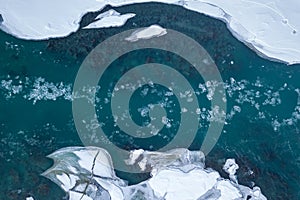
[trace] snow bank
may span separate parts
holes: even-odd
[[[290,64],[300,63],[300,48],[298,44],[300,43],[300,21],[298,20],[300,17],[300,1],[296,0],[283,1],[279,0],[238,0],[234,1],[224,0],[203,0],[199,1],[195,0],[193,1],[187,1],[184,6],[188,9],[198,12],[206,14],[212,17],[220,19],[227,23],[228,28],[236,38],[243,42],[258,53],[260,55],[267,58],[284,62]]]
[[[118,6],[143,2],[142,0],[113,0],[109,1],[101,0],[85,0],[84,2],[81,0],[46,0],[42,1],[38,0],[28,0],[24,1],[16,0],[0,0],[0,14],[2,15],[3,21],[0,25],[0,29],[19,38],[26,39],[39,40],[58,37],[64,37],[75,31],[79,28],[79,23],[83,15],[89,12],[99,11],[109,4],[114,6]],[[107,14],[102,15],[99,24],[95,24],[90,26],[101,27],[104,23],[104,27],[109,27],[107,22],[109,22],[116,26],[116,22],[112,22],[112,20],[124,21],[124,19],[133,17],[131,13],[124,16],[123,15],[119,16]],[[162,0],[166,3],[176,3],[176,0]],[[117,24],[121,26],[121,23]]]
[[[72,200],[84,199],[88,200],[97,199],[103,199],[120,200],[124,199],[179,200],[198,200],[213,199],[226,200],[241,199],[266,200],[266,198],[261,192],[259,187],[250,188],[240,185],[235,181],[223,179],[218,172],[204,167],[204,162],[205,158],[203,153],[199,151],[190,151],[186,149],[174,149],[167,152],[153,152],[141,150],[136,150],[131,152],[128,160],[124,161],[128,164],[138,166],[143,170],[151,168],[151,178],[138,184],[129,186],[122,180],[115,175],[110,155],[103,149],[95,147],[68,147],[57,151],[48,156],[54,160],[54,165],[42,174],[60,186],[65,191],[69,194],[69,199]],[[237,166],[233,159],[229,159],[223,168],[228,171],[228,167]],[[235,170],[229,170],[230,174],[235,175]]]
[[[78,29],[80,20],[83,15],[88,12],[101,10],[105,5],[119,6],[136,3],[149,2],[159,2],[180,5],[188,9],[208,15],[212,17],[220,19],[226,22],[233,35],[253,49],[260,55],[272,59],[281,61],[289,64],[300,63],[300,33],[300,11],[300,1],[296,0],[283,1],[281,0],[238,0],[234,1],[226,0],[185,0],[181,1],[175,0],[86,0],[84,3],[79,0],[44,0],[46,1],[32,0],[23,1],[17,0],[0,0],[0,13],[4,19],[0,24],[0,28],[10,34],[23,39],[31,39],[36,40],[67,36]],[[109,15],[86,27],[88,28],[119,26],[123,25],[134,14],[127,14],[125,15]]]

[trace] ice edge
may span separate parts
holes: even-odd
[[[292,14],[288,13],[290,8],[291,10],[299,4],[296,0],[289,2],[289,7],[278,10],[277,8],[284,5],[276,0],[270,2],[266,1],[265,4],[260,2],[252,1],[240,0],[234,3],[224,1],[208,0],[181,1],[167,0],[143,0],[139,1],[135,0],[129,0],[113,2],[109,1],[101,1],[89,0],[84,7],[80,4],[70,6],[75,10],[67,13],[65,18],[62,25],[66,25],[70,26],[62,29],[58,23],[62,23],[60,16],[49,23],[47,20],[50,16],[42,16],[46,19],[38,19],[36,22],[41,24],[34,24],[35,20],[30,24],[19,23],[17,19],[32,18],[32,11],[28,15],[28,10],[24,13],[18,14],[17,10],[15,11],[16,15],[12,15],[10,10],[14,9],[14,3],[6,4],[0,11],[3,19],[0,23],[0,29],[16,37],[23,39],[36,40],[40,40],[59,37],[64,37],[78,30],[81,18],[88,12],[102,10],[105,6],[110,5],[115,7],[137,3],[156,2],[178,5],[190,10],[198,12],[223,21],[226,23],[228,28],[235,37],[257,53],[258,55],[267,59],[282,62],[290,65],[300,63],[300,47],[295,46],[300,40],[297,30],[300,26],[298,27],[289,22],[299,15],[294,9]],[[240,20],[239,16],[243,10],[245,11],[244,7],[248,5],[259,11],[259,13],[261,8],[269,18],[273,17],[275,21],[275,25],[271,26],[268,21],[261,21],[255,26],[252,25],[254,19],[250,18],[256,15],[256,13],[250,15]],[[55,13],[50,10],[55,10],[55,2],[51,2],[49,6],[48,14]],[[275,36],[273,40],[267,36],[274,27],[274,33],[280,33]],[[266,37],[262,36],[258,37],[259,31],[268,32]],[[266,23],[266,30],[260,30],[261,23]],[[126,23],[125,14],[123,23],[114,26],[121,26]],[[37,5],[29,9],[43,9]],[[286,35],[289,28],[294,34]],[[61,6],[69,6],[68,1]],[[236,7],[244,8],[240,11]],[[40,25],[36,27],[37,30],[33,30],[36,25]],[[276,22],[275,18],[281,20]],[[109,27],[106,23],[105,27]],[[40,28],[45,29],[40,31]],[[31,5],[29,2],[27,5]],[[240,22],[244,20],[244,23]],[[281,42],[279,38],[283,40]],[[281,27],[281,25],[286,25]],[[49,30],[47,31],[47,26]]]

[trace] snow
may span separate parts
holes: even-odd
[[[101,184],[101,185],[105,190],[110,191],[109,193],[111,197],[111,199],[117,199],[115,200],[121,199],[125,198],[124,197],[122,188],[119,186],[106,181],[107,180],[104,180],[100,178],[95,178],[96,181]]]
[[[125,161],[128,165],[133,165],[137,160],[144,152],[144,151],[143,149],[139,149],[134,151],[129,155],[129,159]]]
[[[133,33],[128,37],[124,39],[131,42],[139,41],[137,40],[144,39],[149,39],[155,37],[159,37],[163,35],[167,34],[167,30],[158,25],[151,25],[150,27],[144,28]]]
[[[224,200],[233,199],[234,196],[234,199],[242,198],[242,194],[240,192],[230,181],[226,180],[222,180],[220,181],[219,181],[216,187],[217,189],[221,191],[221,195],[219,199],[220,200]]]
[[[38,40],[56,37],[64,37],[77,30],[79,26],[80,19],[85,13],[102,9],[104,5],[96,1],[92,0],[87,1],[83,4],[81,0],[64,0],[63,2],[59,0],[51,0],[47,1],[31,0],[26,1],[12,0],[8,1],[4,0],[0,0],[0,6],[1,4],[0,13],[2,14],[3,20],[0,26],[1,29],[17,37],[25,39],[31,39]]]
[[[48,156],[54,160],[54,165],[42,174],[57,184],[69,194],[69,200],[77,200],[82,198],[87,200],[94,199],[109,199],[113,200],[132,199],[148,199],[157,200],[161,199],[170,200],[192,200],[197,199],[202,200],[210,198],[222,200],[239,199],[244,199],[248,196],[252,197],[257,200],[265,200],[265,198],[257,186],[252,189],[245,186],[240,185],[236,182],[222,178],[218,172],[212,169],[206,169],[204,166],[204,154],[200,151],[190,151],[186,149],[175,149],[164,152],[158,152],[146,151],[141,149],[132,151],[126,163],[130,165],[135,165],[139,166],[141,161],[151,169],[151,178],[135,185],[128,186],[126,182],[118,178],[114,172],[111,158],[107,151],[101,148],[95,147],[68,147],[59,150]],[[93,173],[97,171],[102,171],[101,175]],[[230,159],[231,165],[234,160]],[[144,166],[140,168],[144,171]],[[72,168],[76,168],[76,171]]]
[[[84,29],[102,28],[115,27],[123,26],[127,21],[129,19],[134,17],[136,15],[133,13],[129,13],[121,15],[120,13],[112,9],[110,10],[105,12],[98,15],[95,19],[96,21],[84,27]]]
[[[49,169],[42,174],[52,180],[59,185],[66,191],[68,191],[75,186],[76,182],[81,178],[75,175],[81,173],[88,175],[89,176],[93,174],[100,177],[110,178],[114,178],[115,176],[114,170],[111,168],[112,162],[109,154],[105,150],[94,147],[68,147],[57,151],[49,155],[48,157],[54,160],[54,165]],[[65,159],[59,159],[65,156],[65,154],[68,154]],[[55,174],[52,173],[55,172]]]
[[[266,197],[263,196],[261,192],[261,189],[259,187],[255,186],[253,189],[253,193],[252,191],[254,198],[265,200],[266,200]]]
[[[235,175],[235,174],[237,170],[238,168],[239,170],[239,166],[236,164],[235,159],[227,159],[223,167],[224,171],[228,173],[230,175]]]
[[[84,195],[81,193],[73,191],[70,191],[69,194],[69,199],[80,200],[94,200],[92,198],[88,197],[85,195]]]
[[[83,150],[81,151],[74,151],[74,154],[79,158],[78,162],[80,166],[90,172],[95,174],[96,175],[104,177],[112,177],[114,173],[113,172],[111,169],[111,163],[110,158],[107,157],[107,152],[99,151],[96,148],[95,150],[91,150],[87,152]],[[90,161],[92,160],[93,162]]]
[[[297,44],[300,42],[300,36],[298,32],[300,29],[300,23],[298,19],[300,15],[299,9],[300,7],[300,2],[296,0],[283,1],[277,0],[240,0],[236,1],[205,0],[201,1],[194,1],[188,2],[183,7],[194,10],[225,21],[233,35],[263,56],[268,58],[285,62],[289,64],[300,63],[300,49]],[[206,4],[207,2],[206,8],[203,8],[203,4]]]
[[[223,167],[223,170],[227,173],[228,173],[231,180],[235,182],[237,182],[236,175],[235,177],[236,172],[239,168],[240,167],[236,164],[235,159],[227,159]]]
[[[219,174],[216,172],[211,172],[209,173],[203,170],[195,169],[188,173],[184,173],[180,170],[171,168],[169,169],[160,171],[153,177],[149,181],[150,186],[158,197],[163,197],[167,200],[183,199],[188,200],[194,200],[198,198],[203,195],[217,183],[217,179],[220,178]]]
[[[64,37],[77,30],[82,16],[88,12],[92,12],[101,10],[107,5],[118,6],[146,2],[159,2],[180,5],[188,9],[208,15],[212,17],[220,19],[227,23],[228,27],[234,36],[254,50],[260,55],[267,58],[284,62],[289,64],[300,63],[300,48],[298,44],[300,43],[300,14],[299,10],[300,6],[300,1],[296,0],[283,1],[281,0],[238,0],[234,1],[224,0],[190,0],[186,1],[170,0],[86,0],[84,4],[79,0],[43,0],[45,1],[33,0],[22,1],[16,0],[0,0],[0,13],[3,19],[0,25],[0,29],[19,38],[37,40],[46,39],[56,37]],[[129,19],[135,15],[131,13],[122,15],[112,11],[112,15],[106,13],[103,17],[85,28],[95,28],[117,26],[121,26]]]
[[[75,183],[76,179],[72,179],[68,174],[64,173],[60,174],[57,174],[56,176],[58,180],[62,183],[61,186],[65,191],[67,191],[71,189],[71,188],[75,186],[76,182]]]

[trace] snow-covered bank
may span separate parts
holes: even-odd
[[[298,20],[300,17],[300,1],[294,0],[283,1],[279,0],[239,0],[235,1],[219,0],[204,0],[187,1],[184,7],[202,13],[206,14],[212,17],[220,19],[226,23],[229,29],[236,38],[243,42],[263,57],[284,62],[290,64],[300,63],[300,48],[298,44],[300,43],[300,21]]]
[[[77,30],[79,26],[80,21],[84,14],[101,10],[107,5],[119,6],[136,3],[147,2],[151,2],[148,0],[145,1],[141,0],[116,0],[118,1],[110,0],[88,0],[84,1],[78,0],[46,0],[42,1],[36,0],[28,0],[24,1],[16,0],[0,0],[0,13],[3,17],[3,21],[0,25],[0,29],[19,38],[31,40],[39,40],[58,37],[64,37]],[[115,19],[120,20],[120,16],[117,18],[117,12],[106,12],[99,16],[96,22],[101,24],[101,20],[106,26],[90,25],[97,27],[109,27],[109,22],[112,26],[116,26]],[[120,15],[123,16],[121,21],[125,22],[129,18],[133,17],[133,12],[128,15]],[[177,0],[164,0],[160,2],[176,4]],[[120,26],[124,23],[117,23]],[[159,2],[161,1],[157,0],[155,1]]]
[[[152,152],[141,150],[136,150],[131,152],[129,159],[124,162],[130,165],[138,165],[143,172],[146,168],[151,169],[151,178],[138,184],[134,185],[128,186],[126,182],[119,178],[115,174],[110,156],[106,150],[95,147],[67,147],[59,150],[48,156],[54,160],[55,165],[42,174],[57,184],[69,194],[69,199],[74,200],[85,199],[83,200],[102,199],[109,199],[113,200],[132,199],[171,200],[203,200],[207,199],[216,200],[246,199],[255,200],[266,200],[266,198],[260,191],[259,187],[250,188],[240,185],[234,180],[228,180],[221,178],[218,172],[204,167],[204,162],[205,158],[203,153],[199,151],[190,151],[186,149],[174,149],[167,152]],[[224,168],[233,176],[238,167],[234,160],[232,159],[225,163]]]
[[[234,1],[224,0],[182,0],[184,1],[173,0],[87,0],[83,3],[79,0],[66,0],[62,1],[56,0],[47,1],[29,0],[25,1],[13,0],[8,1],[4,0],[0,0],[0,13],[4,19],[0,24],[1,29],[19,38],[36,40],[66,36],[78,29],[80,20],[83,15],[88,12],[100,10],[109,4],[113,6],[121,6],[135,3],[150,2],[159,2],[180,5],[188,9],[208,15],[212,17],[220,19],[226,22],[233,35],[263,56],[268,58],[282,61],[289,64],[300,63],[300,33],[300,20],[300,1],[296,0],[290,0],[286,1],[278,0],[238,0]],[[103,20],[104,26],[92,24],[91,27],[109,27],[109,23],[113,26],[120,26],[128,19],[133,16],[114,17],[107,15],[108,19],[101,18],[98,23]],[[115,23],[116,18],[122,21],[122,23]]]

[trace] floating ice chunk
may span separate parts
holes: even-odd
[[[72,200],[93,200],[92,198],[88,197],[88,196],[78,192],[72,191],[70,191],[69,194],[69,199]]]
[[[145,116],[149,115],[150,109],[149,107],[142,107],[144,108],[139,108],[138,111],[139,111],[141,116],[143,117],[147,117]]]
[[[181,112],[184,113],[188,111],[186,108],[181,108]]]
[[[137,160],[144,152],[144,150],[143,149],[139,149],[137,150],[131,151],[131,153],[128,160],[124,161],[127,163],[125,164],[132,165],[137,162]]]
[[[126,200],[128,199],[132,200],[136,199],[147,200],[161,200],[161,198],[159,198],[155,195],[153,190],[147,181],[136,185],[128,186],[123,188],[123,193],[126,198]]]
[[[121,14],[118,12],[112,9],[100,14],[94,19],[98,20],[84,27],[83,29],[103,28],[113,27],[117,27],[122,26],[126,23],[128,19],[132,18],[136,15],[133,13]]]
[[[132,165],[137,164],[143,172],[147,169],[152,169],[151,173],[154,174],[157,169],[162,169],[172,164],[172,165],[177,166],[183,166],[188,167],[188,165],[197,165],[197,166],[202,168],[204,167],[205,157],[202,151],[190,151],[187,149],[179,148],[177,149],[173,149],[169,151],[163,152],[157,152],[138,150],[134,150],[130,152],[130,154],[129,159],[125,161],[127,165],[128,164]]]
[[[170,169],[160,171],[152,177],[149,181],[150,186],[158,197],[163,197],[167,200],[183,199],[188,200],[195,200],[206,193],[208,189],[212,188],[217,183],[217,179],[220,178],[219,174],[216,172],[207,172],[203,170],[195,169],[188,173],[184,173],[179,169],[170,168]]]
[[[169,126],[170,125],[169,121],[170,123],[170,119],[169,119],[165,116],[163,116],[162,119],[162,123],[165,125]]]
[[[238,168],[239,170],[239,166],[236,164],[235,159],[227,159],[223,167],[223,170],[227,173],[229,174],[230,179],[236,183],[237,183],[237,180],[235,175],[237,170]]]
[[[77,180],[78,182],[79,178],[65,173],[59,173],[61,174],[57,174],[56,177],[61,183],[61,187],[62,187],[64,191],[68,191],[75,186]]]
[[[236,164],[235,159],[227,159],[223,167],[223,170],[229,174],[230,175],[235,175],[235,174],[237,170],[238,168],[239,170],[239,166]]]
[[[128,37],[124,39],[131,42],[134,42],[139,40],[142,39],[148,39],[156,37],[159,37],[164,35],[167,34],[167,30],[158,25],[151,25],[150,27],[144,28],[140,30],[134,32]]]
[[[58,83],[49,82],[45,81],[45,79],[41,77],[39,77],[34,81],[33,86],[29,94],[28,94],[23,97],[29,100],[33,100],[33,104],[34,104],[38,101],[43,100],[55,100],[60,97],[64,97],[67,101],[72,99],[71,91],[71,86],[70,84],[66,85],[62,82]]]
[[[26,197],[26,200],[34,200],[34,198],[32,197]]]
[[[221,191],[215,188],[211,188],[213,189],[210,189],[203,195],[196,200],[215,200],[220,198],[221,196]]]
[[[222,180],[217,183],[216,188],[221,191],[221,195],[219,199],[218,197],[218,200],[226,200],[233,199],[233,197],[235,197],[234,199],[242,198],[243,197],[242,194],[239,189],[232,184],[229,180]]]
[[[71,200],[78,200],[78,196],[81,196],[85,199],[95,199],[95,197],[118,197],[116,199],[122,199],[123,197],[121,189],[119,187],[126,184],[122,180],[117,177],[114,172],[110,155],[103,149],[95,147],[66,147],[51,154],[47,157],[54,159],[54,165],[42,174],[44,176],[48,178],[57,184],[69,194]],[[102,183],[102,179],[106,179],[105,184]],[[111,192],[114,195],[110,195]]]
[[[256,185],[253,189],[252,193],[253,195],[252,194],[253,200],[261,199],[259,200],[266,200],[267,199],[263,194],[262,196],[261,189],[258,187]]]
[[[13,95],[21,93],[23,89],[23,86],[19,84],[20,85],[15,85],[13,84],[13,80],[2,80],[0,83],[0,89],[2,89],[6,91],[8,93],[5,95],[7,99],[11,98],[12,96]]]

